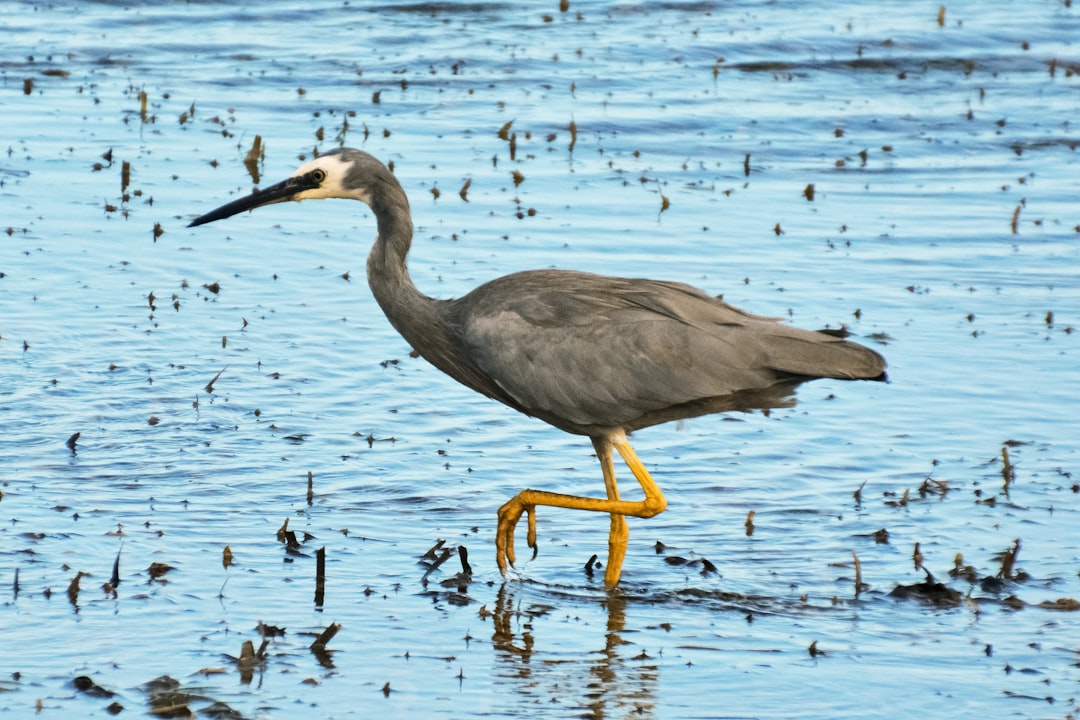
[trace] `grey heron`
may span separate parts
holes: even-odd
[[[280,202],[330,198],[354,199],[368,204],[375,217],[378,232],[366,263],[369,287],[393,327],[426,360],[465,386],[567,432],[590,437],[601,466],[607,497],[585,497],[526,488],[499,508],[496,535],[496,561],[504,576],[515,560],[514,532],[523,513],[527,517],[527,543],[536,555],[536,506],[551,506],[610,514],[609,551],[604,584],[613,589],[619,582],[629,536],[626,516],[649,518],[666,509],[666,498],[627,440],[627,434],[655,424],[719,412],[793,406],[795,386],[817,378],[884,380],[886,361],[877,352],[833,334],[790,327],[773,318],[749,314],[691,286],[675,282],[602,276],[577,271],[548,269],[514,273],[483,284],[459,299],[433,299],[416,288],[406,266],[414,229],[407,195],[392,172],[368,152],[340,147],[305,163],[285,180],[228,203],[192,221],[189,227],[224,219],[240,212]],[[643,500],[621,499],[612,465],[615,450],[643,489]]]

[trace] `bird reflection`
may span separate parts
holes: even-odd
[[[649,716],[654,709],[660,668],[642,653],[636,658],[628,658],[625,653],[633,644],[625,640],[627,597],[617,593],[610,593],[601,604],[607,614],[605,631],[596,633],[597,650],[586,654],[574,653],[565,656],[559,653],[557,637],[537,645],[534,620],[555,611],[553,605],[526,601],[520,588],[504,583],[498,592],[492,617],[493,627],[492,642],[497,668],[495,683],[509,685],[506,692],[497,693],[501,698],[516,698],[529,707],[538,702],[556,703],[582,717],[597,720],[610,717]],[[580,640],[588,628],[574,634]],[[532,712],[519,707],[518,712]]]

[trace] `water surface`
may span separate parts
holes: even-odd
[[[7,151],[0,165],[0,635],[4,649],[0,707],[13,717],[112,717],[111,712],[240,717],[864,717],[871,715],[1067,717],[1076,713],[1078,630],[1063,598],[1080,598],[1076,429],[1078,317],[1078,13],[1069,2],[1033,0],[989,3],[859,2],[597,3],[546,4],[188,3],[21,3],[8,6],[0,85]],[[525,486],[599,495],[602,485],[590,445],[472,394],[423,363],[391,329],[367,291],[363,264],[375,226],[365,207],[343,202],[281,206],[189,231],[191,218],[291,172],[300,159],[345,142],[391,162],[411,198],[417,230],[410,270],[426,293],[448,298],[515,269],[559,267],[690,282],[754,312],[784,316],[802,327],[844,326],[889,358],[890,384],[818,382],[802,387],[798,407],[763,415],[717,416],[641,431],[634,444],[670,499],[667,513],[634,521],[621,592],[611,596],[581,568],[606,546],[606,518],[547,509],[539,513],[540,554],[504,583],[492,560],[496,508]],[[422,557],[439,540],[469,548],[473,581],[460,582],[456,555],[428,575]],[[927,580],[912,558],[917,547],[927,572],[956,594],[897,600],[889,592]],[[258,624],[281,628],[252,667],[238,667],[243,642],[263,643]],[[326,548],[326,597],[314,604],[317,549]],[[243,162],[258,135],[266,149],[255,178]],[[342,626],[321,654],[308,646],[332,622]],[[1020,554],[1001,582],[1001,556],[1020,539]],[[277,538],[286,520],[301,546],[290,549]],[[948,574],[960,553],[974,580]],[[118,555],[119,586],[105,590]]]

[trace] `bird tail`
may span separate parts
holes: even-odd
[[[885,359],[878,353],[862,345],[844,340],[830,333],[799,331],[794,333],[780,333],[771,335],[765,340],[769,355],[777,360],[772,369],[783,374],[813,378],[829,378],[849,380],[887,380]]]

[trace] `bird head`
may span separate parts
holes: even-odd
[[[330,151],[300,166],[289,178],[226,204],[193,220],[187,227],[197,226],[229,217],[244,211],[282,202],[330,198],[348,198],[369,202],[367,185],[357,179],[363,177],[364,168],[383,166],[376,159],[364,152],[347,148],[341,148]]]

